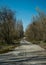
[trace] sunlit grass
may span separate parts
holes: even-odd
[[[0,55],[2,53],[6,53],[10,51],[13,51],[14,49],[15,48],[20,45],[19,44],[19,43],[12,45],[14,44],[8,45],[9,44],[0,43]]]

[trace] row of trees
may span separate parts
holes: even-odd
[[[21,20],[18,20],[17,22],[15,15],[15,13],[10,9],[6,8],[2,8],[1,10],[0,8],[0,42],[2,40],[9,44],[12,44],[14,40],[22,38],[23,36],[24,31],[23,30],[23,25]]]
[[[7,43],[9,44],[13,43],[14,40],[20,39],[24,36],[23,25],[22,20],[18,20],[17,22],[15,14],[11,9],[6,8],[2,8],[1,10],[0,8],[0,42],[2,40]],[[32,23],[29,24],[25,32],[25,36],[26,36],[28,40],[42,40],[46,41],[46,15],[42,12],[38,11],[38,16],[33,17],[33,19]]]
[[[26,30],[25,34],[27,38],[27,39],[31,41],[32,40],[41,40],[46,41],[46,14],[42,13],[44,12],[38,11],[38,16],[34,16],[36,17],[33,16],[33,19],[32,23],[29,24]]]

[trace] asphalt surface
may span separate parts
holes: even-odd
[[[24,57],[26,56],[22,56],[18,57],[20,56],[17,57],[11,54],[7,54],[9,55],[0,55],[0,65],[46,65],[46,55],[41,55],[43,54],[39,55],[40,54],[36,55],[38,54],[32,56],[28,56]]]
[[[18,50],[17,49],[13,51],[8,53],[5,53],[5,54],[0,54],[0,65],[46,65],[46,50],[41,50],[41,51],[26,52],[26,51],[25,52],[22,51],[22,52],[16,54],[16,50],[18,51],[21,51],[18,49]],[[31,44],[29,44],[30,46]],[[22,43],[22,40],[21,43]],[[27,45],[25,44],[25,45]],[[25,41],[25,40],[24,40]],[[27,42],[27,41],[26,41]],[[25,43],[25,42],[24,43]],[[27,43],[28,44],[28,43]],[[14,52],[15,52],[15,53]]]

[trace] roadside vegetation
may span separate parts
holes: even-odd
[[[0,54],[9,52],[15,50],[13,49],[20,45],[20,43],[14,44],[10,44],[2,43],[4,44],[0,43]]]
[[[26,39],[27,40],[33,43],[33,44],[37,44],[46,49],[46,14],[38,9],[37,8],[38,15],[34,16],[33,15],[32,23],[30,23],[27,27],[25,31],[25,33],[24,33],[22,20],[17,20],[16,17],[16,13],[14,13],[11,9],[7,8],[1,8],[0,11],[0,53],[3,53],[8,52],[14,50],[14,48],[20,45],[20,41],[25,35]]]
[[[11,9],[7,8],[3,7],[5,8],[1,8],[0,11],[0,53],[8,52],[8,51],[12,50],[21,43],[19,43],[19,42],[21,38],[23,38],[24,35],[23,26],[22,20],[16,20],[16,13],[14,13]]]
[[[37,8],[38,15],[34,16],[33,17],[32,23],[29,24],[26,30],[25,35],[26,36],[28,41],[32,41],[33,44],[39,44],[41,46],[46,48],[46,13],[43,12],[38,9]],[[41,43],[41,41],[42,41],[42,42]]]

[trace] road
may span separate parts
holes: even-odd
[[[22,40],[20,41],[21,45],[20,47],[15,48],[15,50],[11,52],[3,54],[0,54],[0,65],[46,65],[46,50],[37,45],[33,45],[32,43],[26,41],[26,40]]]

